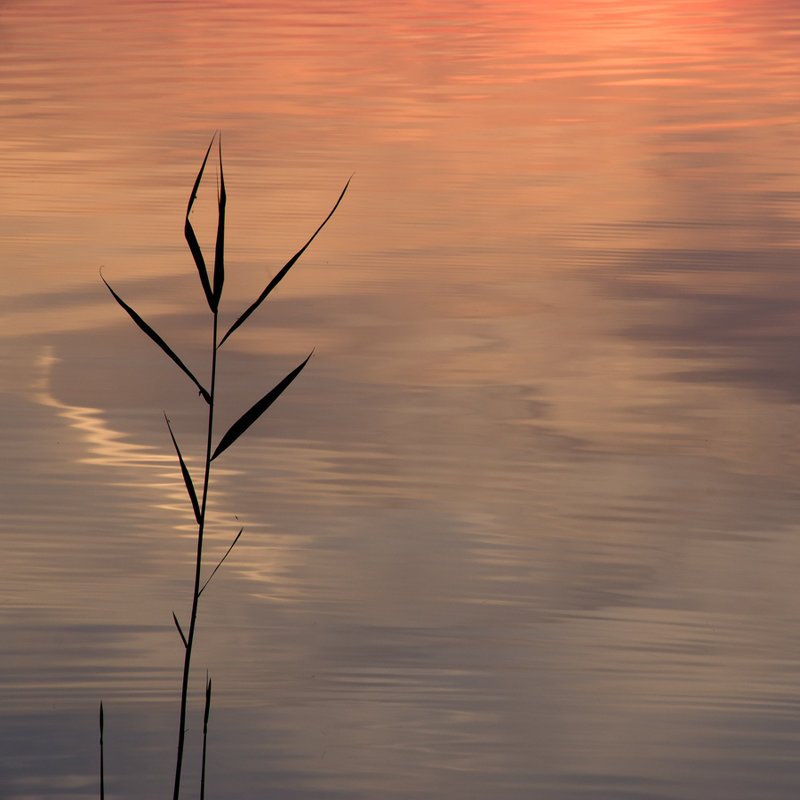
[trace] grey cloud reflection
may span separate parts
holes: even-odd
[[[800,344],[800,284],[795,275],[797,252],[789,248],[757,251],[714,250],[702,251],[664,250],[621,254],[614,276],[604,284],[610,295],[641,301],[653,301],[649,320],[624,323],[619,332],[627,339],[643,343],[675,359],[676,366],[670,375],[677,381],[745,387],[755,390],[767,399],[779,396],[792,404],[800,400],[800,372],[797,355]]]

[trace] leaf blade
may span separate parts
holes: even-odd
[[[197,496],[191,476],[183,458],[168,417],[164,414],[165,420],[175,449],[178,456],[181,470],[197,523],[199,524],[203,521]]]
[[[221,347],[230,335],[244,323],[247,319],[260,305],[277,285],[305,251],[332,216],[343,198],[352,179],[352,175],[345,185],[331,211],[303,246],[278,272],[259,296],[237,319],[231,326],[222,338],[218,346]]]
[[[180,636],[185,648],[188,648],[188,643],[181,626],[174,611],[172,613],[173,619]]]
[[[184,363],[155,330],[146,323],[112,288],[101,274],[101,279],[104,283],[120,306],[126,311],[137,326],[154,342],[159,346],[162,350],[194,383],[205,400],[210,404],[211,400],[210,394],[200,383],[194,375]]]
[[[218,309],[221,298],[224,280],[224,246],[225,218],[227,198],[222,165],[221,148],[221,143],[218,139],[220,180],[218,200],[218,222],[215,252],[213,287],[214,310]]]
[[[204,720],[204,733],[206,732],[208,723],[211,703],[212,686],[212,682],[207,673],[206,693],[205,697]]]
[[[234,443],[275,401],[292,382],[307,364],[313,352],[311,352],[303,362],[285,377],[236,421],[228,430],[218,444],[211,458],[212,461]]]
[[[243,531],[243,526],[238,532],[228,549],[217,564],[214,569],[198,592],[198,597],[200,597],[209,583],[235,546],[241,536]]]
[[[216,311],[213,292],[210,284],[207,267],[195,233],[190,221],[189,216],[197,196],[197,191],[214,141],[215,133],[209,145],[191,192],[187,207],[184,230],[184,235],[196,265],[203,290],[212,313]]]

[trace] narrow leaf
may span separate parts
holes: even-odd
[[[186,213],[184,234],[198,270],[199,277],[208,303],[212,311],[217,311],[203,255],[189,218],[190,213],[197,196],[197,192],[214,140],[213,136],[197,176],[189,199]]]
[[[211,703],[212,685],[211,679],[209,678],[207,672],[207,680],[205,701],[204,720],[204,733],[206,732],[209,716]]]
[[[296,368],[238,419],[227,431],[217,446],[212,456],[212,461],[238,439],[272,404],[291,383],[305,366],[312,355],[310,355]]]
[[[218,200],[218,223],[215,253],[213,297],[214,301],[214,309],[218,308],[222,293],[224,278],[224,237],[226,204],[227,200],[222,166],[221,151],[221,142],[219,142],[219,160],[220,180]]]
[[[201,513],[195,489],[188,469],[185,463],[170,424],[168,417],[164,414],[165,419],[174,446],[179,459],[179,463],[195,516],[197,523],[201,524]]]
[[[101,739],[103,735],[104,729],[104,715],[103,704],[101,700],[100,704],[99,715],[99,727]]]
[[[211,700],[211,682],[207,671],[206,680],[207,678],[204,715],[203,732],[203,739],[201,765],[201,773],[200,800],[205,800],[205,783],[207,756],[207,745],[208,723]]]
[[[187,640],[183,632],[177,617],[173,611],[172,613],[173,619],[178,631],[181,638],[185,647],[188,648]]]
[[[210,396],[206,389],[202,386],[193,374],[159,335],[126,303],[121,298],[110,286],[101,275],[101,278],[115,299],[129,315],[138,327],[159,346],[168,357],[172,359],[181,370],[194,382],[203,398],[210,404],[211,400]]]
[[[226,552],[216,566],[209,577],[198,592],[198,597],[199,597],[216,573],[230,553],[238,541],[243,531],[241,527],[238,533]]]
[[[305,251],[336,210],[342,199],[352,178],[347,182],[335,204],[325,219],[306,243],[279,271],[255,301],[240,316],[231,326],[218,344],[219,348],[235,330],[245,322],[248,317],[252,314],[271,292]]]

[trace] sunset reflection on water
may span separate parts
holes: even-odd
[[[222,324],[230,323],[317,227],[352,174],[351,188],[337,213],[261,311],[222,350],[220,426],[229,423],[313,348],[303,379],[219,463],[213,486],[211,552],[218,558],[241,525],[246,533],[212,587],[202,613],[198,670],[208,667],[218,690],[211,793],[231,798],[268,794],[301,798],[710,798],[782,800],[797,797],[798,701],[798,448],[800,11],[790,2],[361,3],[32,2],[4,5],[0,52],[0,195],[3,481],[0,694],[9,713],[0,727],[0,795],[10,798],[96,795],[95,704],[103,696],[116,747],[108,784],[119,797],[157,796],[169,780],[179,654],[170,612],[185,613],[192,559],[192,520],[162,416],[167,411],[193,465],[198,463],[203,410],[190,383],[134,328],[103,287],[98,270],[203,375],[208,322],[181,226],[191,184],[214,129],[221,131],[228,197],[228,262]],[[194,225],[209,249],[216,225],[213,170],[198,199]]]

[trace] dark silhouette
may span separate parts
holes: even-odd
[[[181,472],[198,527],[196,546],[195,574],[188,628],[185,632],[174,610],[172,616],[184,647],[184,659],[181,689],[173,800],[179,800],[185,740],[187,703],[192,653],[197,627],[199,600],[203,591],[239,540],[243,530],[239,530],[228,549],[206,579],[202,581],[203,545],[211,463],[234,443],[273,403],[288,387],[308,363],[311,354],[233,423],[219,440],[212,452],[218,351],[231,334],[241,326],[261,304],[308,247],[336,210],[350,184],[349,179],[329,214],[299,251],[283,266],[257,298],[235,321],[220,339],[218,335],[218,314],[224,282],[224,246],[225,218],[227,198],[222,167],[221,144],[216,134],[210,143],[194,183],[186,210],[184,234],[198,271],[199,278],[212,318],[212,345],[210,353],[210,379],[206,388],[158,333],[135,312],[100,275],[113,297],[137,325],[193,382],[208,406],[207,431],[202,484],[199,496],[169,421],[165,414],[167,428],[177,455]],[[210,274],[190,220],[190,215],[215,138],[218,142],[219,164],[218,219],[213,270]],[[204,716],[200,798],[204,800],[207,734],[211,697],[211,682],[207,674]],[[101,800],[104,796],[103,738],[103,707],[101,702],[100,708]]]

